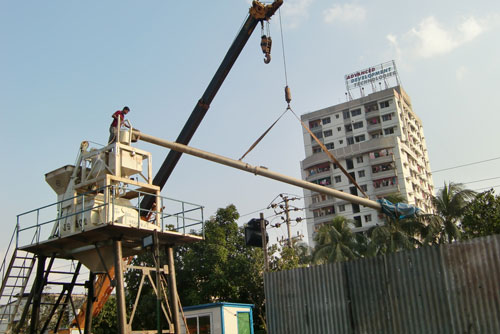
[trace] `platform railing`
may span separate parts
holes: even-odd
[[[184,234],[192,234],[204,236],[204,227],[203,206],[188,202],[165,197],[158,195],[160,206],[150,210],[140,209],[141,198],[152,194],[117,186],[108,186],[102,188],[59,201],[18,215],[15,230],[9,245],[9,250],[14,243],[16,248],[36,244],[52,238],[60,238],[63,224],[69,221],[75,225],[73,233],[79,233],[92,228],[89,221],[86,226],[86,216],[90,218],[90,211],[102,209],[104,216],[99,216],[100,224],[112,224],[116,222],[115,211],[116,206],[129,208],[138,213],[133,215],[137,220],[136,228],[141,228],[141,223],[145,222],[141,216],[149,217],[147,222],[157,225],[161,231],[174,231]],[[62,208],[70,201],[81,204],[78,211],[63,214]],[[138,195],[127,204],[123,201],[118,202],[121,194],[132,190]],[[96,194],[103,194],[107,192],[108,196],[102,196],[102,203],[95,203]],[[4,270],[5,264],[1,265],[0,271]]]

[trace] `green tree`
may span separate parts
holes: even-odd
[[[178,287],[179,295],[184,306],[218,302],[229,302],[248,303],[256,305],[254,311],[256,328],[263,327],[264,321],[264,307],[263,270],[264,261],[262,249],[245,246],[243,229],[237,226],[239,215],[233,204],[218,210],[214,217],[207,221],[205,225],[205,240],[194,244],[184,246],[177,249],[176,264]]]
[[[291,249],[288,245],[279,247],[276,243],[269,247],[268,253],[270,257],[270,271],[275,271],[288,270],[306,266],[310,264],[312,260],[311,250],[305,243],[293,241],[293,245]]]
[[[92,333],[97,334],[113,334],[118,333],[117,324],[117,315],[116,296],[112,294],[108,299],[98,316],[92,321]]]
[[[428,240],[433,238],[435,243],[449,243],[460,239],[460,225],[466,205],[477,195],[474,191],[464,188],[462,184],[449,182],[448,184],[444,183],[444,186],[435,197],[431,198],[436,211],[434,215],[427,217],[430,227],[428,235],[426,237]]]
[[[464,238],[472,238],[490,235],[500,233],[500,196],[495,196],[493,188],[491,190],[478,194],[464,209],[462,221],[463,234]]]
[[[317,233],[314,237],[316,244],[313,254],[313,261],[316,263],[321,263],[336,262],[354,259],[360,256],[357,247],[356,237],[349,226],[349,221],[343,216],[335,216],[331,222],[320,227]]]

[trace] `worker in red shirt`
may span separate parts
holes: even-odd
[[[109,138],[108,143],[114,142],[116,140],[118,131],[121,127],[121,125],[125,125],[126,127],[130,128],[130,126],[128,122],[124,122],[125,115],[127,115],[130,110],[128,106],[126,106],[121,110],[119,110],[115,112],[112,116],[113,120],[109,128],[110,134]]]

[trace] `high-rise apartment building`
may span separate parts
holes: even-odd
[[[356,181],[367,195],[374,200],[395,193],[401,193],[410,204],[416,205],[425,212],[432,212],[431,196],[434,190],[422,123],[412,109],[411,100],[402,87],[398,85],[350,101],[302,115],[301,119],[321,141]],[[313,238],[316,231],[321,225],[330,221],[334,215],[342,215],[354,222],[354,231],[363,231],[375,225],[384,223],[383,217],[375,210],[307,190],[304,190],[309,240],[309,245],[314,245]],[[358,195],[358,190],[322,150],[305,129],[303,133],[306,158],[301,162],[302,178],[311,182]]]

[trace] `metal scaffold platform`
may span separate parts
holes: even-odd
[[[204,235],[203,206],[160,196],[160,188],[152,184],[151,159],[150,153],[131,146],[130,131],[123,131],[118,141],[99,149],[89,149],[87,141],[82,143],[76,165],[67,165],[46,174],[46,180],[57,194],[58,202],[18,215],[15,230],[0,269],[2,276],[0,295],[0,333],[17,333],[21,332],[38,333],[90,333],[92,320],[101,310],[112,291],[116,291],[119,333],[136,333],[132,327],[137,301],[128,313],[125,305],[124,274],[125,270],[141,270],[151,281],[156,273],[156,282],[149,282],[153,285],[168,327],[161,330],[165,333],[174,333],[180,322],[180,303],[177,296],[173,251],[173,247],[202,240]],[[147,251],[153,250],[153,259],[156,266],[152,268],[131,266],[132,257]],[[77,304],[72,296],[75,289],[86,290],[86,302]],[[150,208],[141,207],[141,202],[146,198],[152,199],[154,205]],[[160,249],[164,249],[167,256],[167,266],[160,263]],[[88,277],[83,277],[80,269],[84,266],[89,269]]]

